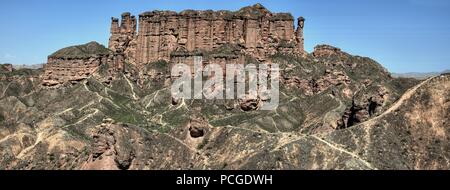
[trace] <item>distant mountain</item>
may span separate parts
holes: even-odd
[[[18,69],[38,69],[43,68],[44,63],[40,63],[42,64],[32,64],[28,65],[24,64],[13,64],[13,68],[17,70]]]
[[[396,78],[411,78],[420,79],[424,79],[446,73],[450,73],[450,70],[446,70],[442,72],[432,72],[424,73],[418,72],[400,73],[392,73],[392,76]]]

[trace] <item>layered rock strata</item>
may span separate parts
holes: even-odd
[[[56,86],[61,85],[67,82],[76,83],[87,78],[96,71],[98,70],[101,65],[105,64],[110,66],[110,68],[117,71],[123,69],[123,54],[118,53],[114,53],[96,42],[91,42],[86,44],[64,48],[54,53],[48,57],[48,63],[44,67],[43,79],[42,84],[45,86]]]
[[[291,53],[304,53],[303,45],[304,41],[303,35],[304,17],[298,18],[298,27],[295,31],[294,20],[292,15],[288,13],[272,13],[265,8],[260,3],[252,6],[246,7],[234,12],[230,11],[202,11],[186,10],[178,13],[171,11],[156,11],[146,12],[139,15],[138,24],[139,22],[138,33],[136,30],[136,18],[128,13],[123,13],[120,25],[118,18],[112,18],[111,31],[111,36],[109,42],[109,48],[115,52],[124,52],[128,61],[135,64],[144,64],[160,60],[170,61],[172,53],[181,49],[190,52],[201,50],[206,51],[210,51],[227,44],[237,45],[242,47],[242,52],[255,57],[260,60],[265,60],[269,56],[278,52]]]

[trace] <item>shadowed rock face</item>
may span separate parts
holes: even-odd
[[[209,124],[208,123],[205,119],[201,118],[191,118],[187,128],[189,129],[189,133],[190,137],[195,138],[197,138],[204,137],[204,136],[207,132],[209,128]]]
[[[122,170],[149,169],[449,169],[449,119],[450,75],[444,75],[423,81],[392,77],[381,65],[369,58],[351,55],[331,46],[323,45],[316,47],[313,53],[286,53],[279,49],[273,55],[265,54],[263,59],[256,53],[250,53],[245,34],[241,34],[243,41],[191,52],[187,47],[191,41],[178,43],[179,49],[170,53],[165,61],[166,52],[145,58],[149,61],[154,58],[163,60],[130,64],[138,44],[132,45],[141,34],[136,34],[136,19],[129,14],[124,14],[120,27],[118,19],[113,19],[112,34],[117,36],[118,43],[110,51],[94,43],[64,49],[49,57],[49,64],[42,70],[19,69],[0,73],[0,169],[118,169]],[[172,64],[192,60],[194,56],[202,56],[204,64],[213,63],[225,63],[238,60],[240,64],[280,63],[280,103],[277,109],[272,111],[259,110],[262,99],[224,100],[197,100],[173,99],[170,92],[171,82],[170,69]],[[190,29],[165,30],[164,26],[178,26],[185,21],[239,23],[241,19],[268,19],[268,23],[287,20],[289,15],[271,13],[258,4],[235,12],[219,11],[152,12],[141,14],[138,22],[147,22],[145,38],[151,38],[155,31],[165,31],[157,34],[163,39],[169,35],[184,36],[183,32],[191,33]],[[50,76],[58,81],[54,89],[43,86]],[[84,73],[83,78],[74,78],[73,73]],[[72,63],[77,61],[91,63],[86,66]],[[140,53],[151,53],[150,48]],[[179,24],[169,24],[169,19]],[[89,56],[79,57],[80,52]],[[282,46],[290,48],[289,43]]]

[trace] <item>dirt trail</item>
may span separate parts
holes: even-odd
[[[123,76],[126,80],[129,86],[130,86],[130,91],[131,89],[132,96],[134,100],[138,100],[138,96],[137,98],[135,91],[134,92],[134,88],[130,80],[124,75]]]
[[[3,91],[2,96],[0,96],[2,98],[5,96],[6,92],[11,84],[13,82],[9,82],[6,86],[4,90]]]
[[[396,110],[402,105],[403,105],[404,101],[410,99],[413,94],[421,87],[436,77],[431,77],[421,82],[415,86],[407,90],[391,107],[381,114],[368,120],[357,125],[353,126],[354,127],[362,125],[369,125],[373,124],[376,120]]]
[[[321,138],[314,135],[312,135],[310,136],[317,140],[327,145],[333,149],[337,150],[343,153],[347,154],[363,163],[365,166],[372,170],[377,170],[377,168],[375,167],[370,163],[356,154],[347,150],[343,148],[339,147],[339,145],[331,142],[329,142]]]

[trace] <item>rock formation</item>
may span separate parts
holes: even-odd
[[[94,140],[92,148],[92,154],[89,158],[87,162],[83,164],[82,168],[94,170],[103,169],[113,170],[120,169],[124,170],[129,168],[135,156],[135,154],[130,147],[131,146],[130,139],[124,138],[130,136],[126,129],[127,125],[115,124],[113,120],[109,119],[105,119],[101,125],[95,127],[92,132],[92,137]]]
[[[354,96],[352,102],[352,106],[346,109],[342,118],[338,123],[338,127],[342,129],[343,128],[347,128],[352,126],[356,124],[367,120],[373,116],[383,110],[379,109],[384,105],[387,100],[389,93],[387,89],[383,87],[379,86],[375,86],[363,94],[359,93]]]
[[[189,131],[189,135],[193,138],[199,138],[204,136],[209,129],[208,121],[203,118],[199,117],[191,117],[187,127]]]
[[[259,4],[255,5],[243,8],[235,12],[227,11],[200,11],[186,10],[179,13],[170,11],[158,11],[146,12],[139,15],[139,31],[136,33],[136,18],[128,13],[122,14],[122,18],[120,26],[117,18],[112,18],[111,31],[111,35],[109,43],[109,48],[115,52],[124,52],[128,61],[134,64],[145,64],[159,60],[164,60],[169,61],[173,52],[181,50],[191,52],[200,50],[207,51],[213,50],[227,44],[237,45],[242,48],[242,53],[249,54],[261,60],[265,60],[269,56],[278,52],[295,53],[303,53],[303,32],[304,20],[301,16],[298,21],[299,26],[295,32],[294,27],[294,19],[290,13],[272,13]]]
[[[109,50],[95,42],[61,49],[48,57],[48,62],[44,67],[43,86],[58,86],[67,82],[75,83],[87,78],[103,65],[109,65],[112,71],[123,71],[124,63],[129,63],[139,67],[147,64],[161,60],[174,64],[178,63],[193,64],[196,56],[202,56],[202,64],[219,64],[223,67],[227,64],[244,64],[247,56],[255,58],[260,61],[266,61],[268,57],[277,53],[298,54],[304,54],[304,40],[303,35],[304,17],[298,18],[298,27],[294,31],[294,19],[290,13],[272,13],[259,4],[243,8],[237,11],[202,11],[186,10],[179,13],[170,11],[156,11],[146,12],[139,15],[139,28],[137,28],[137,19],[129,13],[122,13],[120,23],[118,18],[111,18],[111,34],[108,46]]]
[[[318,57],[324,56],[337,55],[342,54],[341,49],[328,45],[317,45],[314,49],[313,56]]]
[[[112,66],[113,69],[121,69],[123,62],[121,54],[114,54],[109,50],[96,42],[91,42],[83,45],[67,47],[57,51],[48,57],[48,63],[44,67],[43,80],[42,84],[45,86],[56,86],[68,82],[75,83],[87,78],[96,71],[97,71],[102,64],[106,64]]]
[[[303,90],[304,94],[309,96],[312,95],[320,93],[330,88],[330,87],[342,85],[346,86],[350,84],[351,82],[350,78],[349,77],[345,72],[339,71],[334,71],[327,69],[326,68],[324,75],[317,79],[300,79],[300,78],[296,76],[290,77],[285,77],[284,80],[284,84],[285,84],[289,87],[295,87]]]
[[[11,72],[13,71],[13,67],[12,64],[0,64],[0,72]]]
[[[304,38],[303,31],[305,20],[303,17],[299,17],[298,20],[298,26],[296,32],[297,47],[300,52],[304,52]]]
[[[450,75],[437,76],[421,82],[414,79],[394,78],[377,62],[367,57],[355,56],[328,45],[318,45],[311,54],[303,54],[303,17],[298,19],[298,28],[294,30],[292,15],[282,13],[271,13],[258,4],[238,11],[185,11],[178,13],[167,11],[154,11],[141,14],[138,20],[129,13],[122,14],[122,20],[112,18],[111,35],[108,49],[95,42],[62,49],[49,56],[44,69],[18,69],[8,65],[0,65],[0,169],[121,169],[125,170],[184,169],[413,169],[450,169],[449,119]],[[258,97],[246,96],[231,100],[200,100],[171,98],[170,69],[174,63],[192,63],[199,58],[203,64],[217,63],[223,66],[230,63],[278,63],[280,70],[279,106],[273,111],[259,110],[268,97],[263,95]],[[41,86],[61,87],[58,91]],[[78,85],[61,85],[81,81]],[[136,27],[139,19],[139,33]]]
[[[136,37],[135,39],[136,33],[136,18],[129,13],[122,13],[122,19],[119,26],[119,19],[115,18],[112,18],[111,31],[111,36],[109,40],[109,46],[108,44],[109,49],[116,53],[122,55],[126,55],[124,56],[128,59],[125,61],[134,62],[134,58],[136,53]]]

